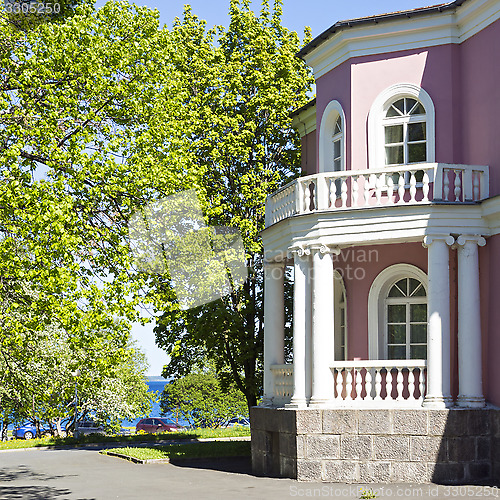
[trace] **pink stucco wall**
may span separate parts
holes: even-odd
[[[463,141],[461,163],[485,165],[490,165],[490,194],[500,194],[500,149],[497,135],[498,123],[498,117],[500,113],[500,66],[498,62],[498,56],[500,52],[500,21],[497,21],[466,41],[461,46],[461,69],[459,81],[462,85],[462,115]]]
[[[316,172],[316,131],[312,131],[301,138],[301,168],[303,176],[313,174]]]
[[[419,243],[407,243],[404,244],[379,245],[347,248],[342,250],[340,255],[336,257],[334,265],[344,278],[344,284],[346,289],[348,338],[348,358],[353,359],[357,357],[368,360],[368,311],[367,306],[370,287],[379,273],[391,265],[403,262],[414,265],[427,273],[427,250]]]
[[[500,176],[495,173],[500,167],[500,152],[495,135],[490,132],[496,129],[496,122],[500,109],[500,65],[493,63],[500,52],[500,21],[496,21],[460,45],[451,44],[378,55],[351,58],[317,80],[317,138],[324,109],[333,98],[340,102],[346,115],[346,169],[368,169],[368,131],[367,122],[369,111],[376,97],[386,88],[397,83],[412,83],[420,86],[428,92],[435,106],[436,133],[436,162],[490,165],[490,193],[500,194]]]
[[[451,163],[456,162],[461,157],[460,110],[460,80],[457,76],[460,70],[460,46],[450,44],[441,46],[399,52],[388,54],[352,58],[317,80],[317,119],[318,129],[324,109],[330,100],[335,99],[342,103],[347,123],[346,132],[346,164],[348,169],[368,169],[368,133],[367,122],[370,109],[375,99],[384,90],[395,83],[412,83],[425,89],[433,100],[436,113],[436,161]]]

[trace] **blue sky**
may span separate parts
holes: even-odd
[[[284,0],[283,7],[283,25],[290,29],[302,34],[305,26],[310,26],[314,37],[321,33],[337,21],[414,8],[440,3],[423,0],[348,0],[343,2],[336,0],[312,0],[308,1],[290,0]],[[221,25],[227,26],[229,19],[227,13],[230,0],[150,0],[144,1],[138,0],[133,3],[160,10],[160,22],[170,27],[175,17],[181,17],[184,4],[190,4],[195,15],[207,21],[208,26]],[[153,325],[149,324],[144,327],[136,324],[133,329],[133,335],[147,355],[150,365],[148,375],[157,376],[161,374],[162,368],[168,359],[165,352],[155,346],[153,330]],[[252,5],[255,11],[260,9],[260,1],[253,1]],[[105,4],[105,0],[99,0],[94,4],[99,7]]]

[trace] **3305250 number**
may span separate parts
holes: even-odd
[[[4,0],[5,11],[10,14],[40,14],[38,15],[47,14],[56,14],[60,13],[61,9],[60,3],[56,2],[52,2],[34,1],[24,2],[17,0]]]

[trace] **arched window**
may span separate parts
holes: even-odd
[[[393,165],[425,162],[427,158],[426,121],[426,114],[424,106],[416,99],[408,97],[398,98],[391,103],[387,111],[383,120],[385,147],[385,165]]]
[[[368,329],[369,355],[370,359],[427,359],[427,276],[421,269],[409,264],[396,264],[384,269],[374,280],[371,286],[368,299]]]
[[[375,100],[370,110],[368,121],[368,136],[369,168],[375,168],[394,165],[406,165],[416,163],[435,161],[435,112],[432,100],[425,90],[413,84],[395,84],[383,91]]]
[[[342,276],[336,269],[334,276],[334,290],[335,312],[335,332],[334,336],[335,344],[335,361],[343,361],[347,359],[347,326],[346,322],[347,318],[346,313],[346,292]]]
[[[385,322],[386,330],[386,359],[427,359],[427,300],[425,288],[421,282],[414,278],[405,277],[399,280],[390,287],[385,303],[386,318]]]
[[[319,172],[331,172],[345,170],[345,116],[342,108],[339,102],[334,100],[329,103],[325,109],[322,118],[320,128],[319,170]]]

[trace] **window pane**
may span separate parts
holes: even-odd
[[[422,284],[415,292],[413,295],[415,297],[425,297],[426,295],[426,291]]]
[[[342,160],[338,159],[334,161],[334,171],[336,171],[336,172],[341,170],[341,161]]]
[[[418,103],[418,105],[411,110],[410,109],[410,114],[413,115],[421,115],[426,114],[424,107],[423,108],[422,104]]]
[[[388,346],[388,358],[391,359],[406,359],[406,346]]]
[[[420,281],[416,279],[412,278],[410,278],[409,281],[409,287],[410,285],[409,292],[410,292],[409,295],[412,296],[413,296],[415,292],[421,285]]]
[[[406,110],[405,114],[410,114],[414,107],[417,102],[415,99],[410,98],[406,98]]]
[[[401,114],[404,114],[404,99],[400,99],[393,103],[394,108],[395,108],[401,112]]]
[[[339,158],[340,156],[341,147],[340,146],[341,141],[339,140],[337,140],[333,142],[334,159]]]
[[[426,161],[426,143],[422,143],[418,144],[408,144],[409,159],[409,163],[423,162]]]
[[[410,359],[427,359],[427,346],[425,345],[411,345],[410,348]]]
[[[427,322],[427,305],[425,304],[410,304],[410,321],[413,322]]]
[[[405,296],[403,292],[401,290],[396,283],[391,289],[388,295],[388,297],[403,297]]]
[[[388,325],[388,344],[406,344],[406,325]]]
[[[396,125],[392,126],[385,126],[385,143],[388,144],[399,143],[403,142],[403,125]]]
[[[341,133],[342,129],[341,117],[339,116],[337,119],[335,126],[334,135]]]
[[[395,146],[393,147],[386,147],[386,165],[398,164],[402,164],[403,162],[403,146]]]
[[[406,306],[397,304],[388,304],[388,323],[406,323]]]
[[[411,343],[427,343],[427,324],[412,324],[410,327],[410,339]]]
[[[426,122],[420,123],[408,123],[408,139],[410,142],[417,141],[426,140]]]
[[[406,278],[399,280],[396,284],[396,286],[403,292],[404,296],[407,296],[408,294],[408,285],[407,278]]]

